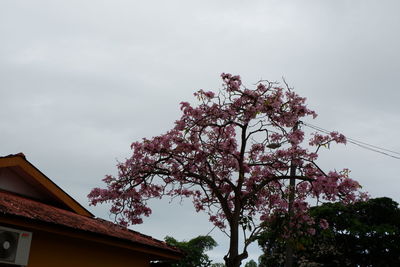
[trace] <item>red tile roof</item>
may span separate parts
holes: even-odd
[[[115,238],[157,249],[177,255],[181,255],[181,252],[177,249],[168,245],[164,242],[157,240],[153,238],[131,230],[102,219],[84,216],[62,209],[39,202],[4,191],[0,192],[0,216],[8,215],[12,215],[29,219],[40,222],[43,222],[66,227],[80,231],[92,233]]]
[[[22,159],[26,159],[26,157],[24,153],[20,152],[19,153],[6,155],[7,156],[1,156],[0,158],[7,158],[14,157],[18,156],[24,158]]]

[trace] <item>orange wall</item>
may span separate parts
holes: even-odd
[[[137,253],[126,249],[113,247],[102,244],[84,240],[80,240],[66,236],[38,231],[34,231],[33,234],[28,265],[28,267],[101,267],[149,267],[149,260],[145,254]]]

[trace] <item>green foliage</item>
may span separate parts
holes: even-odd
[[[299,236],[294,241],[296,266],[400,266],[400,210],[397,203],[389,198],[383,197],[348,205],[340,203],[329,203],[316,207],[311,208],[310,213],[316,223],[325,218],[329,223],[329,228],[325,230],[316,226],[316,234]],[[283,266],[285,250],[285,240],[281,238],[282,228],[281,222],[279,218],[266,227],[267,231],[260,236],[259,243],[265,252],[261,259],[260,266]]]
[[[212,237],[208,236],[199,236],[188,241],[184,241],[180,242],[172,237],[166,236],[165,240],[167,244],[174,246],[180,249],[185,253],[185,257],[180,261],[171,265],[171,267],[191,267],[195,266],[202,267],[207,267],[211,266],[211,261],[208,256],[204,252],[212,249],[217,246],[216,242]]]
[[[256,262],[253,260],[251,260],[247,262],[244,267],[257,267],[258,266]]]

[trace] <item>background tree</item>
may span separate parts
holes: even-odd
[[[319,224],[314,235],[297,234],[295,254],[297,266],[400,266],[400,210],[397,203],[389,198],[383,197],[346,205],[342,203],[328,203],[310,209],[311,219]],[[285,223],[281,222],[282,216],[278,217],[268,227],[261,237],[259,242],[265,253],[261,258],[261,266],[283,266],[283,259],[285,252],[285,241],[280,236]],[[303,229],[309,228],[308,224],[304,225]]]
[[[214,248],[217,244],[213,238],[209,236],[199,236],[188,241],[184,241],[180,242],[172,237],[166,236],[165,240],[167,244],[174,246],[180,249],[185,253],[185,257],[178,262],[170,265],[172,267],[194,267],[192,266],[201,267],[209,267],[212,261],[210,260],[208,256],[205,252]]]
[[[260,223],[269,220],[272,213],[277,210],[288,212],[290,205],[292,218],[285,234],[289,237],[297,222],[307,220],[307,198],[312,197],[334,200],[339,198],[346,202],[354,201],[358,196],[359,184],[348,177],[346,171],[325,173],[316,164],[318,149],[332,142],[345,143],[345,137],[335,131],[327,135],[314,134],[309,138],[308,143],[304,144],[304,133],[301,129],[300,120],[307,116],[316,117],[315,112],[307,108],[304,98],[300,97],[289,88],[282,88],[278,84],[265,81],[258,82],[255,89],[249,89],[242,85],[240,77],[222,73],[223,89],[217,93],[200,90],[195,95],[200,101],[199,106],[193,106],[187,102],[181,102],[182,117],[176,121],[174,128],[162,135],[131,144],[132,156],[124,162],[118,164],[118,176],[106,176],[103,180],[107,185],[106,189],[94,188],[89,195],[91,203],[112,202],[111,212],[122,225],[142,223],[142,216],[150,216],[151,210],[147,205],[147,199],[164,197],[191,197],[196,211],[208,212],[210,220],[230,237],[229,251],[224,258],[227,267],[238,267],[247,256],[247,248],[261,230]],[[289,205],[288,196],[291,188],[296,190],[296,197]],[[239,252],[239,236],[242,232],[244,241]],[[290,178],[295,179],[292,187],[287,186]],[[308,150],[309,145],[314,146],[316,150]]]
[[[258,266],[256,262],[253,260],[251,260],[247,262],[244,267],[257,267]]]

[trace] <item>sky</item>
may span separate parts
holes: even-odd
[[[400,72],[400,1],[343,0],[319,1],[315,0],[213,1],[162,1],[38,0],[34,1],[2,0],[0,6],[0,156],[24,152],[27,159],[98,217],[108,218],[107,206],[89,207],[86,196],[93,187],[103,186],[101,180],[106,174],[116,174],[116,161],[129,157],[131,142],[158,135],[167,131],[180,116],[179,103],[183,101],[194,102],[193,92],[201,89],[218,91],[221,87],[220,73],[225,72],[241,75],[245,85],[250,87],[261,78],[281,82],[283,76],[298,94],[307,97],[308,106],[319,114],[318,119],[306,121],[328,130],[336,130],[351,138],[395,151],[400,152],[399,132],[400,128],[399,104],[400,90],[397,79]],[[351,177],[359,181],[372,197],[388,196],[400,203],[399,160],[348,143],[321,152],[319,163],[326,170],[347,168],[351,169]],[[169,235],[181,240],[207,234],[213,228],[204,214],[197,214],[189,201],[152,201],[153,214],[142,225],[131,228],[159,239]],[[219,263],[227,251],[227,238],[215,229],[211,234],[220,245],[208,254]],[[250,258],[256,259],[261,251],[255,245],[249,250]]]

